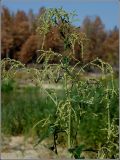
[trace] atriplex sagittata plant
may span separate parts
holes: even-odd
[[[64,134],[66,138],[67,147],[69,152],[76,158],[81,158],[81,152],[89,150],[93,150],[95,149],[90,149],[86,146],[80,143],[79,139],[80,137],[80,128],[82,119],[90,113],[88,108],[92,108],[96,107],[96,103],[99,103],[105,112],[103,113],[101,112],[91,113],[91,117],[93,117],[96,122],[99,116],[104,117],[105,122],[104,127],[100,130],[104,131],[104,135],[106,140],[104,144],[98,144],[96,151],[96,158],[118,158],[118,127],[116,123],[117,119],[111,117],[111,109],[112,105],[111,102],[113,98],[118,97],[118,90],[115,89],[114,84],[114,73],[112,67],[107,63],[98,58],[86,64],[81,62],[80,60],[76,60],[76,64],[70,66],[71,57],[75,59],[75,45],[76,43],[80,46],[81,50],[80,54],[82,62],[84,60],[84,56],[85,44],[88,40],[85,34],[77,31],[77,29],[72,27],[72,21],[76,13],[68,13],[61,8],[59,9],[48,9],[42,14],[38,20],[37,32],[43,39],[41,48],[39,51],[40,55],[37,60],[37,63],[40,63],[44,58],[44,62],[42,64],[42,69],[38,69],[34,68],[28,69],[18,62],[14,60],[6,59],[2,60],[2,79],[5,79],[14,75],[17,71],[15,68],[22,67],[32,73],[33,77],[33,82],[41,89],[44,94],[52,100],[56,107],[56,111],[54,115],[49,115],[44,119],[36,123],[33,127],[33,129],[38,125],[44,130],[46,135],[40,138],[37,144],[41,142],[45,138],[53,134],[53,151],[58,155],[57,146],[58,144],[57,139],[60,133]],[[50,47],[49,50],[44,50],[46,36],[50,29],[55,26],[59,26],[58,27],[64,42],[64,46],[66,50],[69,43],[70,49],[69,55],[65,56],[59,53],[53,52]],[[86,67],[93,66],[98,69],[101,73],[101,78],[82,78],[82,76],[86,71]],[[57,93],[56,89],[52,89],[48,90],[43,87],[45,82],[46,81],[53,85],[61,85],[61,88],[64,98],[60,98]],[[50,60],[56,56],[59,60],[59,63],[55,64],[49,63]],[[4,68],[7,61],[11,64],[9,69],[7,72]],[[14,73],[10,74],[12,69],[14,69]],[[109,82],[107,81],[109,76]]]

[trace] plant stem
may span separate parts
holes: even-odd
[[[83,47],[83,43],[81,41],[81,57],[83,61],[83,56],[84,52]]]
[[[64,87],[66,98],[68,94],[67,91],[67,76],[65,72],[64,74]]]
[[[72,47],[73,52],[73,56],[75,56],[75,42],[73,42]]]
[[[71,105],[69,101],[69,120],[68,133],[68,148],[71,148]]]
[[[71,108],[71,104],[69,98],[67,86],[67,75],[65,72],[64,77],[64,87],[66,96],[66,100],[68,100],[69,104],[68,102],[69,112],[68,125],[68,148],[71,148],[71,126],[72,128],[71,123],[71,110],[72,112]]]
[[[46,35],[44,33],[43,38],[43,40],[41,49],[43,50],[44,48],[45,39]]]
[[[108,138],[110,138],[110,110],[108,106]]]
[[[107,103],[107,108],[108,120],[108,139],[110,138],[110,134],[111,133],[110,129],[111,131],[110,126],[110,105],[108,95],[108,86],[107,88],[107,97],[106,95]]]
[[[108,102],[107,106],[108,108],[108,112],[107,110],[108,114],[108,140],[110,137],[111,132],[110,129],[111,131],[110,124],[110,109],[109,102]]]

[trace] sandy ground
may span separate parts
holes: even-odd
[[[47,139],[35,147],[34,148],[35,140],[36,139],[31,138],[27,138],[27,139],[23,136],[18,136],[6,137],[2,136],[1,151],[1,160],[10,159],[10,160],[17,159],[23,160],[26,159],[26,160],[29,159],[48,159],[75,159],[73,158],[72,158],[70,153],[68,152],[67,148],[58,145],[57,147],[58,155],[57,155],[51,150],[47,147],[50,142]],[[96,157],[97,156],[93,153],[92,152],[88,153],[89,152],[84,152],[80,155],[86,159],[92,159]]]
[[[45,146],[46,141],[36,147],[34,147],[34,140],[31,138],[26,139],[22,136],[17,136],[15,137],[6,137],[2,138],[1,153],[1,159],[33,159],[56,159],[58,158],[62,159],[66,158],[70,158],[70,154],[67,151],[67,149],[60,147],[58,147],[58,155],[57,155],[52,151],[46,147]]]

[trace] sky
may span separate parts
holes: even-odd
[[[86,16],[89,16],[93,18],[98,15],[101,19],[104,25],[106,30],[110,30],[117,26],[119,27],[119,22],[120,16],[119,18],[120,11],[119,13],[120,5],[120,0],[2,0],[1,3],[2,7],[3,5],[7,7],[12,11],[15,12],[18,10],[23,10],[28,13],[29,9],[32,9],[34,13],[37,13],[40,7],[52,8],[56,8],[63,7],[66,11],[71,12],[75,9],[78,16],[76,17],[80,20],[77,22],[75,22],[75,25],[80,26]]]

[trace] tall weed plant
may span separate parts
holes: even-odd
[[[71,156],[77,159],[81,158],[83,152],[95,152],[97,158],[103,159],[108,158],[112,159],[114,158],[118,158],[119,147],[118,144],[118,113],[113,113],[116,107],[118,107],[118,89],[115,88],[114,81],[114,73],[112,68],[109,63],[105,62],[98,58],[86,64],[84,61],[85,53],[85,47],[88,40],[85,34],[77,31],[77,28],[71,26],[74,19],[75,13],[68,13],[61,8],[57,9],[46,9],[44,13],[38,18],[38,22],[37,33],[43,37],[42,45],[39,51],[39,55],[37,59],[37,63],[40,63],[44,58],[44,62],[42,64],[42,69],[30,68],[32,69],[25,68],[25,66],[14,60],[6,59],[2,60],[2,78],[3,80],[14,75],[18,68],[22,67],[29,72],[31,72],[33,77],[33,81],[47,97],[49,97],[54,104],[56,109],[54,115],[52,113],[45,117],[47,118],[41,120],[34,124],[33,130],[39,126],[43,132],[43,136],[39,138],[39,139],[36,145],[46,138],[46,137],[53,136],[53,144],[52,149],[58,156],[59,154],[57,148],[59,143],[58,138],[61,133],[64,134],[65,138],[66,146],[71,154]],[[59,32],[65,36],[62,36],[64,43],[65,51],[69,43],[69,54],[65,56],[59,53],[53,52],[50,47],[49,50],[45,50],[44,48],[46,36],[50,29],[56,26],[59,28]],[[82,76],[91,65],[98,69],[101,74],[101,78],[83,78]],[[46,80],[53,85],[62,85],[62,90],[63,96],[61,99],[58,95],[56,89],[47,89],[43,87]],[[81,49],[80,55],[81,57],[81,61],[75,58],[75,48],[76,42]],[[59,63],[55,64],[48,63],[55,55],[59,59]],[[71,57],[77,60],[75,65],[70,65]],[[11,64],[8,71],[4,70],[6,62]],[[14,74],[10,74],[14,68]],[[113,103],[113,99],[117,99],[115,103]],[[93,138],[91,139],[89,138],[89,134]],[[81,142],[81,136],[84,139]]]

